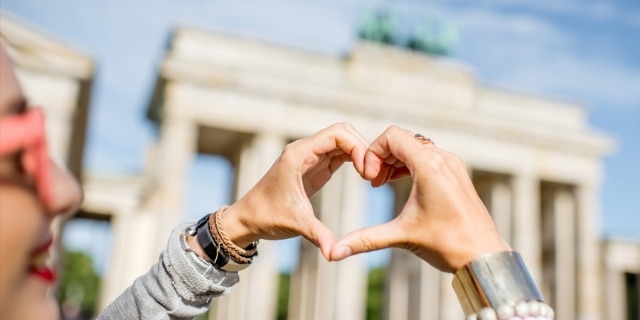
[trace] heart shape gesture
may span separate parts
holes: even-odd
[[[333,125],[309,137],[289,144],[264,177],[244,196],[225,211],[222,222],[229,238],[238,245],[243,247],[258,239],[279,240],[301,235],[318,247],[328,260],[338,261],[355,254],[391,247],[407,249],[442,271],[453,272],[482,253],[509,250],[508,245],[501,239],[487,210],[477,194],[462,162],[458,157],[440,149],[428,141],[418,141],[410,131],[394,126],[390,127],[370,145],[350,124],[342,123]],[[413,178],[413,186],[405,206],[396,218],[384,224],[351,232],[337,242],[329,229],[315,217],[309,198],[322,188],[340,166],[347,161],[352,161],[355,170],[365,179],[370,180],[374,187],[380,186],[392,180],[409,177]]]

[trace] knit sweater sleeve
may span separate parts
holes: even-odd
[[[140,320],[191,319],[206,312],[212,299],[229,293],[233,285],[239,281],[238,274],[234,272],[227,272],[213,268],[205,275],[199,272],[189,260],[181,245],[180,233],[189,225],[185,224],[173,230],[166,249],[161,254],[159,260],[146,274],[141,276],[114,301],[98,316],[98,320],[118,320],[123,319]]]

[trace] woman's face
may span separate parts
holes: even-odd
[[[47,154],[45,163],[50,179],[46,185],[50,195],[49,200],[45,202],[35,185],[37,179],[23,167],[23,151],[0,154],[0,319],[10,320],[17,319],[32,319],[36,320],[57,319],[60,314],[51,288],[55,278],[50,266],[45,264],[52,241],[51,223],[56,216],[75,211],[81,202],[82,196],[78,183],[67,171],[51,162]],[[27,103],[16,77],[11,63],[0,41],[0,120],[13,115],[25,113]],[[0,145],[8,145],[12,141],[17,141],[24,138],[6,127],[0,127]]]

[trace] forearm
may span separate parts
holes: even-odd
[[[204,275],[197,269],[187,256],[185,251],[181,245],[180,232],[189,225],[181,225],[172,232],[166,249],[161,255],[159,261],[144,275],[140,277],[101,314],[97,319],[191,319],[205,312],[208,308],[211,299],[228,293],[233,285],[238,282],[237,273],[226,272],[212,268]]]

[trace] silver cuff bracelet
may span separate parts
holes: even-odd
[[[496,309],[505,305],[513,306],[524,301],[545,301],[526,267],[519,253],[512,251],[507,252],[499,252],[483,255],[473,260],[455,273],[453,281],[453,287],[466,316],[477,313],[484,308]]]

